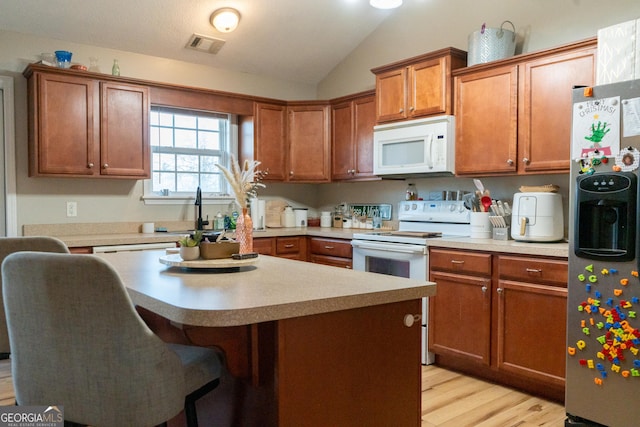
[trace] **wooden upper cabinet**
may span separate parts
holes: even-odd
[[[331,160],[330,143],[330,127],[329,106],[325,103],[305,103],[303,104],[289,105],[287,109],[288,113],[288,130],[287,134],[288,146],[288,181],[295,182],[330,182],[330,164]]]
[[[494,68],[458,76],[455,81],[456,103],[456,173],[460,175],[484,173],[504,173],[516,171],[517,140],[517,108],[518,68],[514,65]]]
[[[138,177],[142,178],[150,176],[149,111],[149,97],[147,88],[141,86],[103,82],[99,84],[101,89],[100,160],[101,174],[105,175]]]
[[[453,114],[452,95],[452,82],[451,71],[466,66],[466,52],[452,48],[448,48],[373,69],[372,71],[376,76],[376,119],[378,123],[402,120],[434,115]]]
[[[146,86],[101,81],[94,78],[51,69],[27,74],[28,80],[29,130],[29,176],[74,177],[104,177],[142,179],[150,177],[149,116],[149,92]]]
[[[331,106],[332,116],[332,180],[351,180],[380,179],[373,175],[373,128],[375,124],[375,96],[372,92],[349,99],[341,98]]]
[[[595,84],[596,59],[596,46],[592,46],[571,52],[552,55],[548,57],[528,61],[520,66],[520,73],[519,128],[518,144],[519,150],[519,169],[524,172],[551,171],[568,171],[570,167],[570,152],[572,105],[572,87],[577,86],[591,86]]]
[[[63,75],[34,74],[28,82],[29,114],[29,176],[50,176],[61,175],[90,177],[99,171],[98,131],[97,120],[98,108],[98,86],[95,81],[85,78]]]
[[[282,104],[255,103],[255,141],[254,158],[261,162],[259,169],[268,172],[264,180],[273,181],[284,181],[288,178],[287,167],[287,142],[286,138],[287,120],[286,106]]]
[[[594,38],[582,42],[486,64],[478,65],[454,72],[456,129],[456,175],[488,175],[546,173],[565,173],[569,171],[572,106],[572,88],[577,85],[592,86],[595,81],[595,66],[596,42]]]

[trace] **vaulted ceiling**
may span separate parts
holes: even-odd
[[[368,0],[102,0],[0,0],[0,29],[25,33],[43,37],[167,58],[314,85],[320,81],[373,31],[386,18],[395,12],[375,9],[368,5]],[[241,13],[241,20],[238,29],[231,33],[220,33],[211,26],[209,19],[213,11],[222,7],[234,7]],[[217,55],[185,48],[193,34],[221,39],[225,42]]]

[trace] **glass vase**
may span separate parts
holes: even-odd
[[[238,216],[236,223],[236,239],[239,244],[239,253],[244,254],[253,252],[253,225],[251,217],[250,217],[246,208],[242,208],[242,214]]]

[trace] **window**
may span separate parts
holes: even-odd
[[[193,197],[198,186],[207,197],[228,196],[228,185],[221,172],[215,165],[220,164],[228,167],[231,155],[237,153],[236,134],[232,116],[228,114],[153,106],[150,113],[151,178],[145,187],[145,198],[157,196],[178,198]]]

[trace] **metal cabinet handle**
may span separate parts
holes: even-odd
[[[285,244],[285,246],[284,244],[285,248],[290,248],[294,247],[294,244]]]
[[[325,247],[324,245],[324,248],[329,250],[333,250],[334,248],[335,247],[331,246],[326,245]]]
[[[503,292],[503,288],[497,288],[497,292],[498,294],[502,294]]]
[[[524,270],[528,273],[542,273],[542,269],[535,269],[531,268],[527,268]]]
[[[523,160],[522,160],[525,165],[527,165],[531,162],[530,161],[528,158],[523,158]]]
[[[291,175],[294,175],[294,172],[292,171],[291,170],[289,174]]]
[[[89,163],[88,166],[88,168],[93,168],[94,167],[94,163]]]
[[[420,321],[422,317],[421,315],[417,314],[416,315],[410,314],[406,314],[404,317],[403,322],[406,327],[411,327],[415,323]]]
[[[109,166],[106,162],[103,166],[104,169],[107,169]]]
[[[415,107],[411,106],[410,109],[410,110],[412,113],[415,109]]]
[[[481,289],[482,293],[485,294],[487,292],[488,288],[487,286],[482,286]]]
[[[454,264],[463,264],[466,262],[463,260],[451,260],[451,263]]]
[[[508,159],[507,162],[507,163],[509,166],[513,166],[514,165],[514,161],[512,159]]]
[[[399,113],[403,113],[404,111],[404,110],[402,107],[399,111]]]

